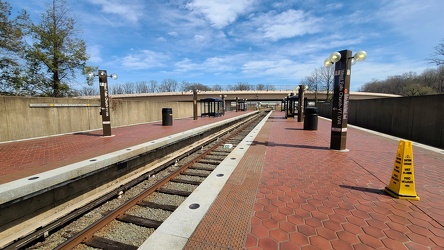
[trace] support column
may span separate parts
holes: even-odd
[[[349,95],[350,83],[351,65],[352,51],[348,50],[344,50],[339,52],[341,55],[341,60],[335,63],[334,88],[332,114],[331,140],[330,145],[330,149],[339,150],[346,150],[347,125],[348,119],[348,111]]]
[[[108,89],[107,74],[106,70],[100,70],[98,71],[99,79],[100,95],[101,103],[101,108],[100,112],[102,117],[103,135],[104,136],[111,136],[111,130],[110,113],[109,96]]]

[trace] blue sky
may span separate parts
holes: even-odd
[[[90,57],[88,64],[119,75],[118,83],[155,80],[159,82],[168,78],[178,81],[198,82],[210,86],[217,84],[224,86],[244,82],[252,84],[297,85],[315,69],[322,67],[324,59],[332,52],[346,49],[354,51],[364,50],[369,54],[366,60],[352,66],[351,91],[357,91],[361,85],[374,79],[382,80],[389,76],[412,72],[421,73],[424,69],[437,67],[426,60],[434,53],[434,47],[444,40],[444,0],[346,0],[342,1],[316,0],[292,0],[284,1],[248,0],[67,0],[68,7],[77,19],[77,26],[82,32],[78,36],[85,40]],[[36,22],[46,8],[44,0],[10,1],[14,11],[25,8]],[[85,86],[83,78],[79,78],[76,87]]]

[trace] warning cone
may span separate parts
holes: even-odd
[[[412,200],[417,200],[421,199],[417,195],[415,190],[414,173],[414,166],[412,145],[411,141],[401,140],[399,144],[394,165],[394,167],[390,181],[389,186],[385,188],[385,191],[393,197],[401,199]]]

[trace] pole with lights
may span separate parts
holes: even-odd
[[[198,119],[197,116],[197,93],[200,92],[199,90],[195,89],[193,89],[193,120],[197,120]]]
[[[304,118],[304,94],[308,87],[307,85],[299,85],[296,87],[296,91],[298,91],[298,117],[297,121],[299,122],[303,122]]]
[[[334,80],[334,89],[332,111],[332,123],[331,134],[330,149],[336,150],[347,151],[346,145],[348,113],[349,93],[350,88],[351,66],[356,62],[360,62],[366,60],[367,54],[365,51],[357,51],[353,57],[352,55],[352,51],[348,50],[343,50],[338,52],[333,52],[324,62],[324,66],[330,67],[335,63]]]
[[[109,98],[108,83],[107,79],[108,75],[106,70],[98,70],[98,74],[96,75],[92,72],[91,71],[88,75],[89,80],[93,80],[95,76],[99,76],[100,98],[101,102],[101,106],[100,113],[102,117],[103,136],[111,136],[111,128],[110,111]],[[112,73],[109,77],[115,80],[118,78],[117,74]]]
[[[220,94],[222,95],[218,95],[221,97],[222,101],[222,112],[224,116],[225,114],[225,106],[226,108],[225,101],[225,97],[226,99],[227,95]]]

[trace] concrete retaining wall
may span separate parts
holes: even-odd
[[[421,143],[431,146],[440,148],[444,148],[444,95],[429,95],[427,96],[401,97],[397,98],[386,98],[366,100],[351,100],[349,104],[349,118],[348,123],[372,130]],[[331,104],[318,104],[319,111],[319,115],[326,117],[331,118]]]
[[[8,97],[1,96],[0,99],[0,142],[59,134],[76,132],[89,130],[102,129],[102,122],[100,114],[100,103],[99,99],[46,98]],[[139,101],[125,101],[117,99],[111,99],[110,103],[111,109],[111,121],[112,127],[116,127],[149,122],[158,121],[162,120],[162,108],[167,107],[173,109],[173,119],[189,117],[193,117],[193,106],[192,102],[161,102]],[[90,105],[89,107],[48,107],[44,108],[30,107],[31,104],[67,104],[71,105],[75,104]]]

